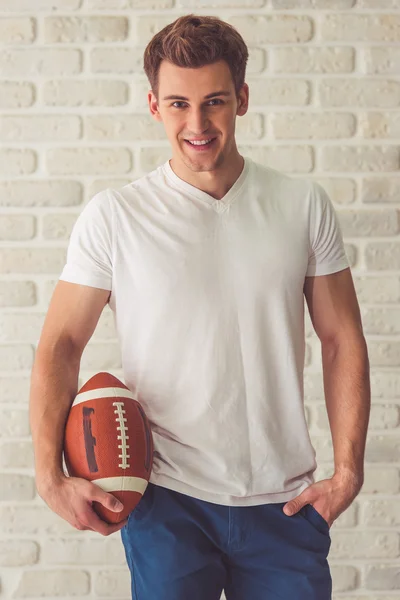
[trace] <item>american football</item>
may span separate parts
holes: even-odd
[[[122,511],[114,512],[106,508],[98,502],[93,502],[93,509],[107,523],[114,524],[124,520],[139,502],[148,484],[153,463],[153,440],[149,422],[140,403],[135,399],[131,391],[116,377],[106,372],[100,372],[87,381],[81,388],[72,403],[65,427],[64,448],[65,463],[69,476],[79,477],[90,481],[120,500],[124,506]]]

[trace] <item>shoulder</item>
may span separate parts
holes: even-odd
[[[109,188],[104,191],[108,193],[110,199],[115,205],[118,204],[131,203],[135,198],[137,199],[143,196],[156,186],[158,186],[162,183],[163,173],[163,165],[161,165],[152,171],[141,176],[119,187]]]
[[[265,190],[265,194],[270,194],[283,203],[287,202],[291,204],[296,201],[302,204],[311,202],[315,195],[323,195],[324,191],[322,187],[310,178],[306,177],[301,177],[283,172],[260,163],[253,161],[253,180],[260,189]]]

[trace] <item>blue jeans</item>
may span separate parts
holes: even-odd
[[[223,589],[228,600],[331,600],[332,582],[327,558],[331,543],[329,525],[310,503],[290,518],[283,511],[284,502],[242,507],[231,507],[208,502],[149,483],[142,498],[120,532],[131,576],[132,600],[219,600]]]

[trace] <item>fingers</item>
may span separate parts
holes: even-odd
[[[102,520],[93,509],[90,509],[82,520],[86,524],[82,527],[85,529],[89,529],[97,532],[104,536],[110,535],[118,531],[124,527],[128,523],[128,518],[127,518],[120,522],[115,524],[109,524]]]
[[[113,526],[109,526],[109,531],[108,535],[109,535],[116,532],[120,530],[127,524],[128,520],[128,517],[121,522]]]
[[[123,504],[113,495],[104,491],[97,485],[91,482],[87,482],[89,485],[86,491],[86,504],[84,512],[80,519],[83,529],[87,529],[95,531],[104,536],[110,535],[120,530],[126,525],[128,518],[118,523],[110,524],[103,520],[96,512],[93,507],[93,502],[97,502],[106,508],[114,512],[120,512],[123,508]]]
[[[110,535],[118,531],[124,527],[128,521],[128,519],[125,519],[119,523],[114,523],[112,526],[104,521],[92,510],[87,517],[87,523],[88,527],[94,531],[96,531],[102,535]]]
[[[122,503],[114,496],[110,493],[104,492],[100,487],[95,484],[91,484],[90,491],[90,500],[99,502],[101,504],[106,508],[114,512],[120,512],[124,508]]]

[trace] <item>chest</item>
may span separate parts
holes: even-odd
[[[210,211],[186,218],[179,214],[173,215],[150,211],[146,214],[134,215],[125,214],[123,219],[119,218],[116,251],[115,277],[118,281],[118,289],[130,290],[133,296],[144,300],[162,296],[169,297],[185,292],[195,299],[201,296],[216,300],[230,293],[249,293],[256,297],[282,290],[302,290],[308,262],[308,232],[306,220],[299,210],[294,214],[273,204],[267,206],[254,203],[251,210],[230,210],[220,215]]]

